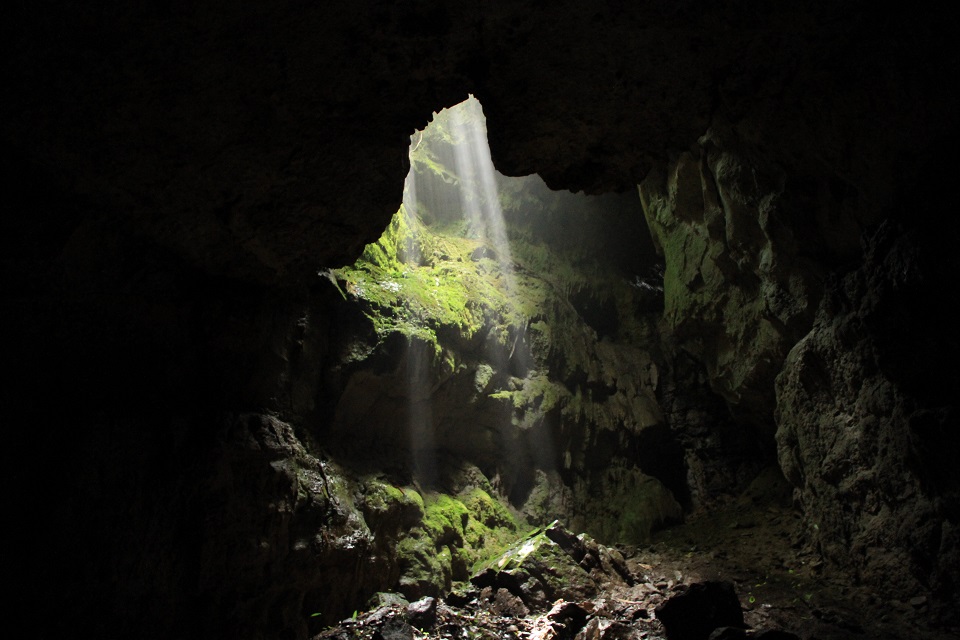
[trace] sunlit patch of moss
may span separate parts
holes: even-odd
[[[383,511],[389,508],[390,503],[398,503],[404,500],[405,496],[404,492],[393,486],[383,482],[369,482],[366,486],[364,498],[364,505],[368,511]]]
[[[598,405],[578,387],[568,387],[564,381],[586,374],[590,380],[598,376],[596,351],[599,338],[595,330],[585,323],[570,299],[583,290],[618,316],[610,322],[625,336],[640,336],[644,330],[635,316],[635,288],[574,245],[566,249],[549,248],[532,240],[529,232],[509,226],[513,259],[512,274],[507,275],[495,249],[479,238],[464,237],[465,224],[442,223],[427,225],[401,208],[382,237],[353,265],[332,272],[350,299],[358,303],[382,341],[395,332],[432,347],[440,370],[456,371],[457,363],[451,356],[462,344],[453,337],[469,340],[481,333],[487,346],[512,355],[521,341],[532,365],[526,380],[505,390],[479,383],[491,399],[511,403],[518,425],[531,426],[547,411],[559,410],[566,419],[595,421],[612,428],[623,418],[624,407]]]
[[[601,303],[616,309],[617,320],[613,323],[629,334],[636,323],[631,285],[574,242],[565,248],[549,247],[521,225],[507,223],[512,263],[507,274],[497,249],[481,238],[472,236],[465,220],[448,214],[434,217],[429,225],[401,207],[380,239],[366,248],[362,257],[354,265],[331,271],[348,297],[359,302],[381,339],[396,332],[432,345],[438,357],[443,350],[438,333],[449,335],[451,328],[468,340],[483,330],[490,345],[498,345],[510,353],[521,338],[527,343],[534,367],[544,367],[552,354],[562,353],[564,370],[554,371],[562,378],[585,366],[593,358],[591,344],[598,339],[594,331],[584,323],[569,299],[579,291],[591,291]],[[509,197],[544,210],[548,204],[521,190]]]
[[[427,501],[423,521],[423,528],[435,541],[438,545],[453,544],[462,545],[463,541],[464,528],[469,517],[469,512],[462,502],[446,494],[440,494]]]
[[[433,344],[438,356],[441,351],[436,332],[441,327],[454,328],[467,339],[486,327],[505,345],[524,323],[526,315],[533,307],[523,303],[522,292],[508,290],[501,267],[495,260],[472,258],[484,244],[479,240],[447,235],[431,230],[401,208],[379,241],[366,247],[361,259],[351,266],[336,269],[331,272],[349,296],[360,302],[380,337],[396,332]]]
[[[489,559],[498,555],[521,535],[521,528],[513,515],[505,505],[482,488],[470,487],[459,495],[431,494],[424,500],[422,519],[398,545],[397,550],[402,572],[401,589],[405,586],[412,593],[431,591],[431,587],[442,590],[450,588],[451,580],[466,580],[474,569]]]
[[[374,479],[366,481],[363,488],[363,494],[360,506],[368,522],[375,522],[392,518],[410,522],[416,522],[422,519],[424,512],[424,504],[422,498],[415,490],[397,487],[384,481]]]
[[[484,527],[491,529],[499,527],[504,527],[512,530],[516,529],[516,523],[512,515],[504,505],[490,496],[487,492],[480,488],[474,488],[460,498],[473,520]]]
[[[538,414],[544,414],[565,403],[571,394],[565,386],[543,374],[537,373],[524,380],[522,387],[515,392],[512,397],[515,408]]]

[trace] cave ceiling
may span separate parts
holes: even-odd
[[[475,93],[484,105],[495,164],[506,175],[539,173],[552,188],[595,193],[634,188],[653,166],[688,148],[720,118],[740,127],[741,134],[774,148],[784,163],[836,173],[862,192],[888,194],[895,164],[921,153],[952,125],[954,102],[932,82],[957,68],[937,16],[877,14],[868,3],[775,3],[603,2],[391,3],[342,1],[221,4],[163,3],[148,8],[117,3],[51,3],[20,16],[5,64],[6,88],[1,125],[9,154],[46,175],[57,188],[86,199],[98,222],[148,239],[208,273],[267,283],[291,283],[312,275],[318,267],[346,263],[382,231],[401,199],[409,135],[426,125],[433,112]]]

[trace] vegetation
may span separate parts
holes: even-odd
[[[515,518],[503,504],[478,487],[472,487],[457,495],[435,493],[427,495],[423,502],[425,506],[422,518],[398,544],[398,556],[402,572],[400,589],[409,597],[438,593],[440,589],[449,590],[455,581],[465,581],[474,570],[500,553],[516,540],[522,529]]]
[[[521,323],[519,305],[504,292],[503,278],[495,261],[488,258],[472,259],[484,247],[480,241],[429,230],[421,221],[401,208],[382,237],[377,242],[367,246],[361,259],[352,266],[334,270],[334,274],[344,285],[346,292],[361,302],[378,335],[384,337],[396,331],[432,344],[439,355],[438,328],[455,328],[467,340],[493,320],[500,326],[515,327]],[[415,254],[419,256],[418,260],[410,259]]]

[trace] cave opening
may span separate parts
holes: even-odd
[[[403,504],[409,499],[421,505],[410,529],[398,536],[397,590],[411,598],[444,592],[531,529],[557,522],[608,543],[644,544],[659,527],[678,521],[691,500],[680,479],[689,473],[676,434],[667,427],[659,405],[665,391],[657,385],[664,364],[655,328],[663,306],[662,263],[644,226],[637,192],[591,196],[551,190],[538,176],[508,177],[493,169],[481,103],[473,98],[435,114],[427,128],[412,135],[402,204],[379,240],[367,246],[356,263],[325,272],[338,289],[343,320],[335,332],[342,347],[337,365],[337,398],[331,403],[324,445],[355,468],[362,462],[366,495]]]
[[[599,420],[585,417],[595,406],[625,401],[625,386],[637,384],[652,405],[657,389],[647,381],[621,382],[619,376],[637,377],[596,359],[597,348],[616,353],[621,348],[653,350],[650,322],[662,306],[662,286],[656,286],[658,256],[642,227],[640,205],[635,193],[590,196],[550,190],[538,176],[508,177],[495,171],[487,142],[485,118],[479,101],[471,95],[466,101],[435,113],[429,126],[411,136],[408,171],[401,206],[378,241],[367,246],[357,263],[329,271],[344,300],[362,312],[348,314],[351,319],[365,318],[366,327],[345,341],[355,345],[359,333],[367,337],[370,360],[379,362],[380,374],[367,377],[364,365],[353,365],[356,387],[348,383],[333,412],[334,433],[354,432],[351,446],[366,457],[389,441],[387,468],[404,468],[402,476],[425,488],[443,488],[437,457],[448,456],[479,465],[513,507],[522,508],[541,483],[572,484],[586,457],[570,434],[585,424],[594,429]],[[609,431],[619,422],[653,424],[658,419],[633,415],[629,409],[625,415],[599,419]],[[666,475],[684,476],[682,461]]]

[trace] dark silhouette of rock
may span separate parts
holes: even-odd
[[[745,627],[740,603],[734,590],[732,583],[710,581],[692,584],[686,591],[669,599],[655,610],[656,616],[664,626],[668,640],[707,640],[712,632],[719,627]]]
[[[373,633],[373,640],[412,640],[415,636],[415,629],[401,620],[396,619],[388,621]]]

